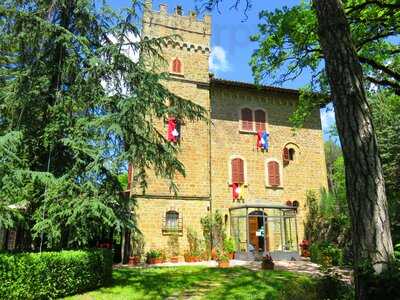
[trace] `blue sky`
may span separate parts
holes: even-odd
[[[253,79],[249,62],[251,56],[257,45],[248,39],[252,34],[257,33],[258,13],[262,10],[272,10],[286,6],[290,7],[294,5],[299,4],[300,0],[283,0],[279,1],[267,0],[255,0],[251,9],[248,13],[247,20],[242,9],[236,10],[229,7],[235,2],[232,0],[223,0],[223,4],[219,7],[220,13],[216,10],[212,12],[212,37],[211,42],[212,50],[212,60],[210,64],[210,69],[217,77],[232,80],[248,82],[253,82]],[[194,9],[196,5],[195,0],[153,0],[153,9],[158,10],[160,2],[168,5],[168,10],[172,13],[177,4],[183,6],[184,13]],[[282,87],[293,88],[300,88],[309,82],[310,74],[305,73],[300,77],[293,81],[285,83]],[[324,132],[328,129],[334,121],[334,111],[325,109],[321,111],[321,116]],[[116,9],[124,8],[130,5],[131,0],[108,0],[108,3]],[[329,138],[326,132],[324,135],[325,139]]]

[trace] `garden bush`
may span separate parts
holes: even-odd
[[[97,288],[111,283],[112,277],[112,254],[110,250],[104,249],[88,250],[34,253],[6,254],[0,254],[0,299],[52,299],[83,292]]]
[[[343,265],[343,254],[342,250],[335,245],[331,243],[327,242],[320,243],[315,243],[310,246],[310,251],[311,261],[321,264],[323,267],[338,266]]]

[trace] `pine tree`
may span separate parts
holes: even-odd
[[[118,231],[135,229],[134,217],[129,213],[133,200],[124,196],[118,176],[128,162],[135,166],[135,179],[142,188],[146,187],[146,168],[152,168],[159,175],[172,180],[177,172],[184,174],[184,167],[176,157],[178,148],[166,141],[163,134],[154,124],[153,119],[166,119],[170,113],[187,120],[204,119],[203,108],[168,91],[161,83],[169,77],[156,67],[163,63],[160,47],[173,37],[154,39],[144,39],[140,37],[138,13],[142,5],[134,1],[129,9],[117,13],[106,5],[93,0],[20,0],[16,1],[2,0],[0,7],[0,134],[3,141],[12,131],[20,137],[21,145],[12,153],[24,163],[20,166],[26,174],[35,174],[39,176],[26,176],[18,188],[20,199],[12,199],[7,196],[0,201],[1,209],[7,209],[10,203],[24,201],[23,222],[30,231],[34,245],[50,248],[64,248],[90,245],[95,239],[112,229]],[[7,161],[5,152],[0,152],[0,161],[6,163],[12,178],[17,169]],[[3,179],[0,196],[10,187]],[[145,58],[157,63],[151,66],[145,63]],[[127,53],[141,54],[134,60]]]

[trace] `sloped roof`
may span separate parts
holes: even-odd
[[[299,96],[299,90],[293,89],[283,88],[270,86],[260,85],[253,84],[244,82],[228,80],[217,78],[213,78],[213,76],[210,80],[210,84],[235,87],[241,88],[252,89],[262,91],[266,91],[270,92],[281,93],[290,94],[295,96]]]

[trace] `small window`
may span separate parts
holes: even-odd
[[[175,58],[172,63],[172,72],[175,73],[180,73],[182,72],[181,67],[181,61],[177,58]]]
[[[239,184],[243,184],[244,182],[244,164],[243,160],[239,158],[236,158],[231,161],[231,170],[232,174],[231,181],[233,183]]]
[[[242,127],[241,129],[245,131],[253,131],[253,119],[252,110],[248,108],[243,108],[241,111],[241,117]]]
[[[169,230],[174,231],[172,230],[177,230],[178,228],[179,213],[175,211],[168,211],[166,214],[166,228]]]
[[[162,232],[167,235],[170,234],[174,234],[179,233],[177,234],[182,235],[183,232],[182,219],[181,215],[176,211],[174,210],[171,210],[167,211],[163,220],[163,225]]]
[[[255,110],[255,123],[256,131],[265,131],[266,129],[266,114],[264,110],[258,109],[259,110]]]
[[[267,166],[268,168],[268,180],[269,186],[276,187],[280,186],[280,170],[279,163],[275,161],[270,161]]]
[[[290,148],[288,152],[288,155],[289,161],[294,161],[295,155],[295,149],[291,148]]]

